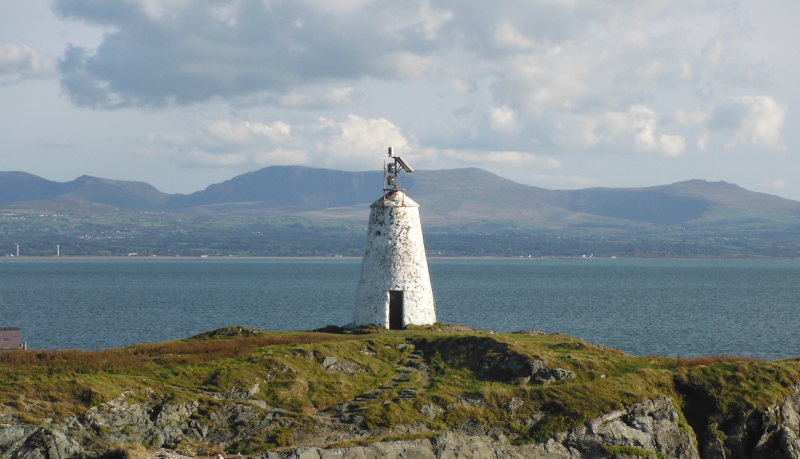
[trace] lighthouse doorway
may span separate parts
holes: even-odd
[[[394,330],[398,330],[403,329],[404,297],[404,291],[389,291],[389,329]]]

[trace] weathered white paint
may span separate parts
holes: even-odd
[[[372,324],[389,328],[389,291],[404,290],[403,327],[412,324],[422,325],[436,323],[435,304],[428,269],[419,214],[419,205],[409,198],[401,191],[395,190],[370,205],[371,212],[369,221],[366,250],[363,258],[361,276],[357,291],[354,315],[354,325],[367,325]]]

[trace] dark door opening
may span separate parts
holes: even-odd
[[[403,329],[404,291],[389,291],[389,329],[394,330],[398,330]]]

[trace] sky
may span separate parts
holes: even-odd
[[[111,179],[144,181],[167,193],[188,193],[270,165],[298,165],[357,171],[382,169],[389,145],[417,170],[480,167],[517,182],[552,189],[656,186],[692,179],[733,182],[747,189],[800,200],[800,116],[800,60],[794,47],[800,42],[800,2],[793,0],[403,0],[3,0],[0,4],[0,170],[26,172],[64,183],[84,174]]]

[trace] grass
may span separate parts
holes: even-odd
[[[711,412],[740,413],[750,409],[762,409],[789,394],[800,379],[800,360],[768,361],[728,356],[672,359],[654,356],[638,357],[562,335],[494,334],[479,332],[452,332],[440,326],[393,332],[377,329],[330,333],[297,332],[269,333],[232,327],[200,335],[191,339],[93,352],[64,350],[0,353],[0,409],[33,424],[44,418],[62,419],[119,396],[125,390],[131,402],[197,401],[201,404],[195,417],[200,423],[224,403],[212,395],[245,393],[283,411],[294,421],[268,435],[244,439],[231,446],[231,451],[250,452],[291,445],[296,429],[310,425],[310,415],[376,390],[376,397],[359,408],[363,428],[389,429],[398,425],[425,425],[432,432],[472,425],[501,430],[516,444],[540,441],[606,413],[637,402],[666,395],[685,408],[680,423],[701,426]],[[500,362],[545,360],[551,369],[557,367],[573,371],[578,377],[545,385],[522,382]],[[399,379],[399,364],[415,351],[430,370]],[[359,371],[349,374],[326,371],[321,364],[327,356],[357,365]],[[655,452],[626,449],[616,453],[650,458]],[[438,407],[433,419],[421,415],[423,405]],[[406,399],[400,396],[403,391],[414,391],[417,396]]]
[[[266,370],[258,372],[259,367],[252,365],[260,349],[272,349],[326,342],[333,346],[338,341],[351,340],[352,336],[315,333],[258,333],[251,336],[203,337],[155,344],[145,344],[96,352],[71,350],[16,352],[0,353],[0,403],[22,412],[59,418],[83,412],[88,408],[116,397],[126,390],[140,391],[146,388],[153,389],[165,398],[181,399],[198,391],[223,391],[231,387],[250,388]]]
[[[727,414],[740,414],[751,409],[763,409],[791,392],[792,388],[800,381],[800,362],[795,360],[764,362],[743,359],[736,361],[728,360],[710,365],[700,365],[693,367],[679,367],[675,374],[675,383],[680,391],[699,393],[711,402],[715,410]]]

